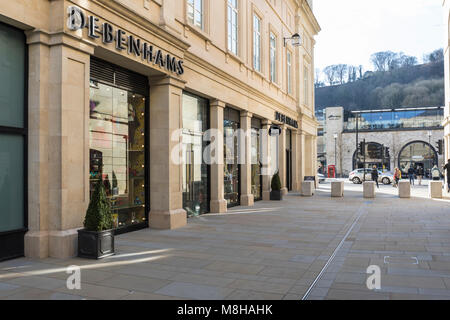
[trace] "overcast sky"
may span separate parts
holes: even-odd
[[[322,30],[316,38],[315,57],[315,67],[322,69],[328,65],[341,63],[364,66],[366,70],[373,70],[370,60],[370,55],[375,52],[388,50],[396,52],[402,51],[406,54],[416,56],[421,64],[423,54],[442,47],[444,43],[444,30],[442,0],[314,0],[313,9]]]

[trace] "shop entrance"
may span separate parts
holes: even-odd
[[[292,131],[290,130],[286,130],[286,186],[289,192],[292,190]]]
[[[262,186],[261,163],[261,138],[260,140],[261,121],[256,118],[251,118],[251,124],[252,128],[251,129],[251,180],[252,184],[251,189],[254,197],[254,201],[258,201],[262,200]]]
[[[90,100],[90,118],[89,122],[90,142],[90,193],[92,194],[95,184],[102,181],[112,205],[114,225],[117,234],[146,227],[148,226],[149,203],[148,199],[148,151],[148,130],[147,119],[149,103],[148,98],[149,87],[147,77],[137,74],[92,57],[91,61]]]
[[[197,216],[209,212],[210,196],[209,178],[210,166],[206,164],[203,158],[203,153],[207,145],[203,138],[203,134],[209,127],[209,106],[207,100],[187,93],[183,93],[183,158],[184,167],[183,174],[183,207],[189,216]]]
[[[240,205],[240,175],[239,152],[239,138],[237,131],[240,127],[240,115],[239,111],[227,107],[224,111],[224,165],[224,197],[227,202],[227,206],[230,207]]]

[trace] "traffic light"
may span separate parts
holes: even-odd
[[[441,139],[439,140],[438,140],[436,145],[438,150],[438,154],[441,155],[443,154],[444,141],[445,140]]]
[[[384,154],[385,158],[390,158],[389,148],[390,149],[389,147],[385,147],[385,153]]]
[[[364,156],[365,154],[365,140],[364,140],[360,142],[359,145],[359,152],[361,156]]]

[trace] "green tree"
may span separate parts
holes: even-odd
[[[103,183],[100,179],[95,186],[94,192],[90,201],[88,209],[85,218],[84,223],[84,227],[89,231],[102,231],[111,229],[113,226],[113,221],[111,207],[110,202],[106,195],[105,188]]]

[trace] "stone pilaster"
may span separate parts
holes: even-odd
[[[214,145],[214,154],[211,154],[215,160],[211,164],[211,194],[210,209],[211,213],[223,213],[227,212],[227,203],[224,197],[224,156],[223,152],[224,136],[224,113],[225,103],[214,99],[210,104],[210,123],[212,132],[216,133],[212,139],[211,144]]]
[[[181,134],[179,130],[182,126],[182,92],[185,82],[170,76],[165,76],[161,78],[151,79],[150,88],[150,101],[153,101],[150,110],[150,186],[150,203],[151,209],[149,217],[149,226],[156,229],[172,229],[181,227],[187,224],[187,216],[186,212],[182,207],[182,165],[180,160],[181,156],[174,151],[177,146],[181,144]]]
[[[241,149],[243,151],[243,155],[241,152],[241,159],[242,163],[240,164],[241,178],[241,191],[240,189],[241,194],[240,201],[242,206],[254,206],[254,196],[251,191],[251,122],[252,114],[248,112],[241,112],[240,117],[241,132],[245,136],[241,138],[241,142],[243,145]]]
[[[301,188],[301,184],[304,179],[305,175],[306,159],[305,149],[306,150],[305,146],[306,142],[306,138],[305,134],[301,131],[298,131],[298,136],[299,142],[298,140],[299,152],[300,155],[296,162],[298,163],[299,168],[298,172],[299,184],[298,186],[300,190]]]

